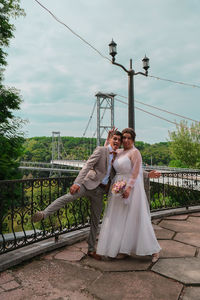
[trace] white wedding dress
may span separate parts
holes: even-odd
[[[108,200],[108,204],[106,209],[101,227],[97,248],[97,253],[104,256],[115,257],[120,253],[131,255],[133,253],[137,255],[151,255],[160,251],[161,249],[156,238],[151,222],[149,206],[144,188],[143,178],[142,161],[140,153],[134,146],[131,150],[125,151],[120,149],[118,154],[113,164],[116,174],[111,184],[111,189],[114,182],[125,180],[128,186],[132,187],[131,192],[128,199],[124,199],[120,194],[112,194],[110,189]]]

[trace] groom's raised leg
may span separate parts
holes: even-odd
[[[32,217],[33,222],[37,222],[48,217],[50,215],[57,211],[61,208],[65,206],[68,202],[71,202],[85,195],[86,191],[85,187],[82,185],[77,193],[73,194],[73,195],[69,193],[62,196],[58,198],[54,201],[43,211],[39,211],[34,214],[33,219]]]

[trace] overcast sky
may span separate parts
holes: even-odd
[[[128,81],[127,74],[120,68],[111,64],[108,60],[102,57],[63,26],[54,20],[51,15],[33,0],[21,0],[21,6],[26,11],[26,16],[13,21],[16,27],[15,37],[11,42],[8,51],[8,66],[5,73],[5,85],[13,86],[20,90],[23,100],[19,116],[30,121],[25,128],[27,137],[38,136],[51,136],[52,131],[60,131],[61,136],[82,136],[86,127],[96,99],[95,94],[100,91],[104,93],[113,93],[128,97]],[[150,64],[149,75],[192,84],[200,85],[200,0],[194,0],[68,0],[39,0],[62,21],[96,48],[104,55],[109,58],[108,45],[113,38],[117,45],[117,52],[116,61],[129,68],[129,59],[133,58],[133,69],[137,72],[142,70],[142,60],[145,54],[150,58]],[[177,84],[148,77],[137,75],[134,79],[135,99],[168,111],[182,115],[195,120],[199,120],[200,112],[200,88]],[[168,131],[175,130],[177,126],[136,109],[136,128],[137,140],[152,143],[168,140]],[[121,130],[128,125],[127,116],[127,105],[115,101],[115,125]],[[135,103],[136,106],[169,120],[179,122],[181,118]],[[86,137],[94,134],[96,127],[96,110],[86,134]],[[127,101],[127,99],[116,96],[120,100]]]

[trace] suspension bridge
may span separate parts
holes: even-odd
[[[38,162],[22,161],[19,168],[22,170],[38,171],[42,171],[49,172],[51,175],[57,173],[57,174],[66,173],[78,173],[84,165],[86,161],[80,160],[75,160],[67,159],[68,156],[66,150],[63,145],[60,133],[59,131],[52,131],[52,158],[50,162]],[[92,112],[89,118],[89,120],[82,136],[85,137],[87,131],[96,109],[96,121],[97,119],[96,129],[93,134],[91,138],[96,138],[96,146],[102,145],[102,140],[103,134],[108,132],[112,128],[114,127],[114,105],[116,100],[121,102],[127,105],[127,103],[121,100],[115,98],[117,94],[109,93],[111,94],[98,92],[95,96],[96,96],[96,101],[92,109]],[[196,170],[186,169],[171,168],[164,166],[150,166],[143,166],[143,168],[147,170],[151,170],[155,169],[160,171],[162,173],[182,172],[189,173]],[[184,178],[186,186],[195,185],[199,188],[200,180],[199,175],[193,183],[193,179],[187,177]],[[182,179],[178,178],[172,182],[165,176],[163,183],[166,182],[177,186]],[[90,155],[93,151],[91,148],[91,144],[87,146],[91,149],[87,149]],[[160,119],[162,117],[152,114]],[[169,120],[162,118],[163,120],[171,122]],[[188,119],[188,118],[178,115],[181,117]],[[172,122],[176,125],[178,123]],[[144,103],[137,101],[140,103],[144,104]],[[149,112],[142,110],[147,113]],[[195,171],[199,172],[199,170]]]

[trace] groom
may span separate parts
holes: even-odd
[[[58,198],[53,202],[43,211],[38,211],[33,217],[33,222],[37,222],[42,220],[46,218],[53,213],[63,207],[69,202],[73,201],[80,197],[87,196],[90,200],[91,204],[91,208],[90,231],[88,239],[88,255],[96,259],[101,259],[101,256],[97,255],[95,251],[95,245],[98,227],[103,206],[103,195],[108,191],[111,172],[112,168],[112,164],[115,158],[116,154],[116,150],[120,147],[121,143],[122,134],[118,131],[113,131],[109,139],[109,147],[97,147],[84,166],[75,180],[74,184],[70,188],[70,193],[64,195]]]

